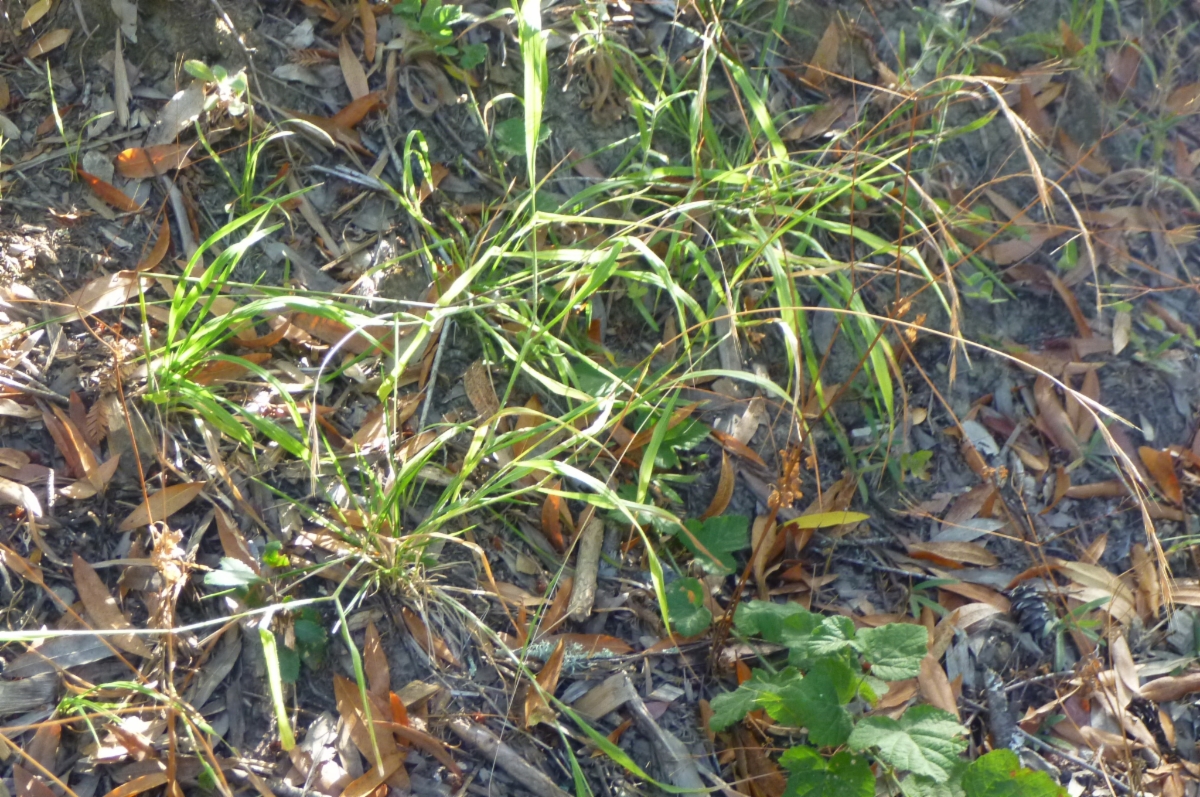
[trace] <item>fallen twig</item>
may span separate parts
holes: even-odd
[[[569,797],[568,793],[561,789],[551,781],[549,777],[527,762],[514,750],[488,729],[474,723],[463,717],[458,717],[449,721],[449,727],[461,740],[477,749],[492,760],[520,783],[524,789],[540,797]]]

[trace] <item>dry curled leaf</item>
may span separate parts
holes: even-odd
[[[732,498],[736,479],[735,473],[727,453],[723,451],[722,458],[720,476],[717,488],[709,505],[699,519],[703,520],[720,515],[728,506]]]
[[[206,486],[207,482],[191,482],[169,486],[153,494],[126,517],[118,527],[118,531],[128,531],[165,520],[195,499]]]
[[[402,608],[401,613],[404,621],[414,639],[423,650],[432,657],[436,658],[455,668],[461,668],[461,664],[444,641],[429,630],[419,616],[408,608]]]
[[[1074,433],[1073,426],[1055,391],[1053,381],[1040,373],[1035,379],[1034,392],[1035,401],[1039,410],[1039,420],[1044,430],[1056,446],[1068,452],[1073,460],[1082,457],[1082,448]]]
[[[482,360],[476,360],[467,369],[462,378],[464,388],[468,398],[474,408],[484,421],[491,419],[500,409],[500,404],[487,367]]]
[[[542,695],[542,691],[551,695],[555,692],[562,669],[566,641],[560,639],[536,678],[537,683],[541,690],[531,686],[527,694],[525,705],[525,727],[530,728],[542,722],[553,722],[557,715]]]

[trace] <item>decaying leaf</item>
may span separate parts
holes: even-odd
[[[1181,486],[1175,471],[1174,460],[1169,452],[1156,450],[1147,446],[1141,446],[1138,450],[1139,457],[1153,478],[1166,499],[1177,505],[1182,503],[1183,496]]]
[[[401,615],[409,631],[419,646],[430,656],[438,659],[455,668],[461,668],[461,665],[448,646],[441,638],[433,634],[417,614],[407,608],[401,608]]]
[[[214,505],[214,513],[218,534],[225,556],[240,561],[257,574],[261,573],[261,568],[257,560],[251,552],[249,546],[232,518],[219,505]]]
[[[530,728],[542,722],[552,722],[557,715],[537,688],[531,686],[527,695],[525,705],[525,728]],[[537,677],[537,683],[545,693],[551,694],[555,692],[562,669],[565,647],[565,642],[560,639],[553,652],[543,666]]]
[[[719,480],[717,488],[709,505],[700,517],[702,520],[717,516],[724,512],[732,499],[736,478],[735,473],[727,453],[722,452],[722,460]]]
[[[500,404],[487,367],[482,360],[476,360],[467,369],[462,378],[466,394],[472,405],[484,421],[491,419],[500,409]]]
[[[842,39],[842,26],[836,17],[830,21],[818,43],[808,67],[805,72],[804,80],[817,88],[821,88],[829,76],[837,72],[839,50]]]
[[[1074,433],[1073,425],[1068,416],[1054,389],[1054,384],[1045,376],[1040,374],[1035,378],[1034,393],[1035,401],[1039,410],[1039,418],[1044,430],[1056,446],[1068,452],[1074,460],[1082,457],[1082,448]]]
[[[74,581],[89,619],[99,630],[130,630],[132,626],[93,567],[76,553],[73,564]],[[138,636],[122,634],[110,637],[113,644],[122,649],[137,656],[146,657],[151,656],[151,651]]]
[[[30,487],[4,478],[0,478],[0,504],[10,505],[23,507],[33,517],[41,517],[43,513],[40,503],[36,495]]]
[[[990,567],[999,564],[1000,559],[981,545],[971,542],[947,542],[914,542],[906,544],[909,555],[914,558],[933,561],[942,565],[957,568],[966,564]]]
[[[195,499],[206,486],[207,482],[189,482],[169,486],[153,494],[126,517],[118,527],[118,531],[128,531],[165,520]]]
[[[374,12],[370,5],[369,0],[358,0],[359,19],[363,30],[364,40],[364,57],[368,65],[375,63],[377,44],[377,25]]]
[[[263,366],[270,361],[273,355],[269,352],[248,352],[237,358],[246,362],[239,362],[233,359],[217,359],[201,364],[187,374],[187,378],[199,386],[214,386],[241,379],[251,372],[251,365]]]

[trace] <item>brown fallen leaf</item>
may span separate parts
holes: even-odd
[[[1074,433],[1073,427],[1067,414],[1055,391],[1053,381],[1040,373],[1035,379],[1034,392],[1035,401],[1039,410],[1040,425],[1056,446],[1068,452],[1074,461],[1082,456],[1082,448]]]
[[[843,35],[840,21],[835,17],[830,21],[818,43],[811,60],[804,74],[804,80],[816,88],[821,89],[828,77],[837,72],[839,50]]]
[[[551,492],[546,493],[541,512],[541,530],[555,550],[561,553],[566,548],[563,532],[563,512],[566,507],[561,496]],[[547,490],[561,490],[561,480],[556,480],[547,486]]]
[[[341,793],[341,797],[367,797],[386,782],[390,778],[402,770],[402,766],[405,759],[405,753],[401,751],[384,756],[379,766],[372,766],[364,774],[347,785]]]
[[[82,476],[87,479],[97,491],[102,490],[106,484],[98,478],[99,464],[91,447],[87,442],[83,434],[67,414],[55,405],[52,409],[58,422],[58,429],[62,436],[60,451],[64,445],[69,448],[70,452],[63,451],[64,457],[70,462],[78,461],[82,469]],[[58,445],[60,441],[56,436],[55,440]]]
[[[373,742],[359,688],[355,682],[341,675],[334,674],[334,696],[338,711],[346,727],[351,740],[372,767],[376,760],[374,752],[377,747],[381,760],[395,754],[397,749],[394,737],[391,733],[382,732],[379,724],[386,721],[391,714],[390,705],[378,704],[373,695],[368,693],[372,721],[376,724]]]
[[[765,469],[767,467],[765,462],[755,451],[732,436],[714,429],[710,433],[715,440],[727,451],[735,455],[748,460],[756,464]]]
[[[553,722],[557,715],[537,688],[530,686],[524,706],[525,728],[531,728],[543,722]],[[553,652],[543,666],[536,679],[538,685],[548,694],[554,695],[562,669],[565,647],[565,642],[560,639]]]
[[[143,272],[152,270],[158,266],[166,255],[171,244],[171,233],[168,221],[164,218],[162,223],[153,249],[137,264],[136,271]]]
[[[207,483],[202,481],[171,485],[153,494],[128,515],[118,527],[118,531],[128,531],[165,520],[187,505],[201,493]]]
[[[115,208],[124,212],[136,212],[141,210],[141,206],[137,204],[134,200],[111,184],[83,170],[77,170],[78,175],[101,200]]]
[[[248,352],[236,358],[225,357],[201,364],[187,374],[187,378],[199,386],[212,386],[222,384],[242,378],[251,372],[251,365],[263,366],[273,358],[271,352]]]
[[[8,106],[11,99],[11,93],[7,81],[2,77],[0,77],[0,110],[4,110]]]
[[[1181,504],[1183,499],[1182,490],[1175,469],[1174,460],[1170,452],[1157,450],[1146,446],[1141,446],[1138,450],[1139,457],[1146,468],[1153,477],[1155,482],[1166,499],[1177,505]]]
[[[719,481],[715,492],[708,506],[699,519],[704,520],[722,514],[728,506],[733,495],[736,479],[735,473],[727,453],[723,451]]]
[[[818,137],[829,131],[854,105],[853,99],[840,95],[832,98],[829,102],[817,107],[804,121],[797,125],[790,126],[783,131],[781,136],[784,141],[799,142]]]
[[[20,22],[20,30],[27,30],[42,18],[51,9],[53,0],[37,0],[27,9]]]
[[[184,168],[190,164],[188,156],[195,143],[170,143],[145,147],[127,148],[118,154],[115,163],[116,170],[122,177],[137,179],[148,179],[165,174],[170,171]]]
[[[930,704],[959,718],[958,706],[950,682],[943,667],[930,655],[926,655],[921,661],[918,682],[921,693]]]
[[[371,7],[369,0],[358,0],[358,11],[364,37],[364,58],[368,65],[374,64],[376,55],[377,43],[377,25],[374,12]]]
[[[73,572],[75,584],[89,619],[96,628],[103,630],[130,630],[133,626],[117,604],[107,587],[90,564],[75,553],[73,564]],[[121,634],[110,637],[113,644],[129,653],[145,658],[151,655],[150,649],[138,636]]]
[[[482,360],[476,360],[467,369],[462,378],[462,383],[470,402],[483,421],[490,420],[500,409],[500,404],[487,367]]]
[[[248,544],[241,533],[237,525],[224,509],[214,504],[214,513],[219,538],[225,556],[240,561],[246,565],[256,574],[261,574],[261,568],[258,561],[251,552]]]
[[[1047,112],[1038,104],[1032,91],[1027,83],[1022,83],[1020,87],[1020,98],[1016,110],[1017,115],[1022,119],[1033,133],[1044,142],[1051,141],[1053,129],[1053,125]]]
[[[63,304],[73,309],[81,319],[94,314],[126,304],[139,290],[149,287],[152,283],[151,278],[136,271],[119,271],[104,277],[97,278],[63,300]]]
[[[340,38],[339,49],[339,61],[345,83],[353,99],[357,100],[368,95],[370,91],[366,74],[362,65],[357,56],[353,51],[344,35]]]
[[[368,679],[368,691],[384,700],[391,693],[390,669],[386,653],[383,651],[381,638],[374,622],[369,622],[365,634],[363,654],[363,661],[364,669]]]
[[[402,618],[417,644],[428,654],[432,657],[438,659],[459,670],[462,665],[442,639],[431,632],[416,613],[405,607],[401,609]]]
[[[945,542],[914,542],[905,544],[911,557],[918,559],[933,561],[944,566],[959,568],[966,564],[990,567],[999,564],[1000,560],[983,546],[972,542],[963,542],[947,541]]]
[[[1142,58],[1142,53],[1136,39],[1118,52],[1110,50],[1106,53],[1106,67],[1111,87],[1117,95],[1124,95],[1136,82]]]
[[[73,33],[72,29],[61,28],[48,31],[26,50],[26,58],[36,58],[62,46],[68,42]]]
[[[554,644],[563,640],[566,644],[566,650],[573,658],[580,657],[590,658],[594,657],[602,652],[614,655],[624,655],[633,652],[633,648],[623,640],[611,636],[596,634],[554,634],[543,639]]]

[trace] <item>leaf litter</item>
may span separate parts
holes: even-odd
[[[489,231],[515,204],[475,210],[460,188],[517,182],[476,153],[429,164],[421,141],[384,156],[400,80],[417,115],[437,117],[488,82],[461,58],[501,22],[398,15],[384,4],[308,2],[322,35],[283,55],[291,62],[335,69],[337,98],[281,114],[317,129],[339,163],[395,187],[383,200],[423,214],[402,245],[440,289],[410,295],[406,330],[351,297],[364,275],[351,250],[385,262],[400,240],[343,226],[369,198],[344,182],[289,200],[305,220],[278,233],[337,275],[345,313],[208,271],[242,239],[228,239],[196,261],[182,242],[213,231],[205,192],[221,192],[231,219],[316,182],[312,152],[270,144],[264,170],[245,195],[221,173],[267,116],[245,117],[235,75],[210,69],[165,103],[140,90],[124,96],[132,132],[157,117],[151,136],[106,143],[116,176],[77,172],[119,255],[54,297],[45,333],[19,309],[30,297],[7,296],[14,388],[5,381],[5,424],[30,426],[0,476],[11,530],[7,569],[56,600],[80,602],[13,655],[0,686],[0,706],[45,711],[19,674],[40,656],[82,683],[145,679],[163,688],[154,653],[170,644],[186,680],[218,659],[231,669],[244,654],[216,624],[188,638],[126,633],[257,612],[282,706],[334,709],[349,731],[346,745],[312,725],[288,757],[292,787],[359,796],[407,786],[434,766],[457,787],[485,757],[529,791],[554,794],[572,778],[530,774],[521,764],[546,759],[582,779],[579,752],[610,776],[645,783],[635,761],[660,760],[653,777],[682,788],[701,776],[678,737],[696,731],[694,709],[754,683],[762,655],[797,676],[762,701],[726,730],[699,725],[729,787],[776,795],[793,788],[912,789],[959,778],[969,794],[987,794],[1006,736],[983,670],[1011,684],[1010,720],[1071,750],[1036,748],[1045,765],[1082,783],[1089,766],[1117,782],[1175,795],[1196,777],[1164,721],[1195,688],[1189,648],[1137,636],[1160,623],[1164,640],[1186,635],[1200,589],[1185,562],[1166,570],[1158,535],[1130,533],[1140,513],[1166,524],[1187,517],[1200,470],[1194,437],[1155,410],[1123,404],[1115,372],[1156,362],[1176,406],[1187,407],[1195,313],[1134,298],[1099,307],[1081,286],[1144,266],[1153,245],[1188,247],[1190,217],[1165,201],[1141,206],[1090,179],[1113,175],[1112,150],[1057,127],[1081,103],[1064,77],[1034,64],[1003,79],[1002,95],[1040,152],[1074,170],[1063,185],[1093,210],[1047,209],[988,185],[985,205],[954,179],[938,184],[936,199],[877,184],[847,204],[869,230],[886,205],[957,207],[964,215],[938,227],[938,251],[974,253],[957,286],[969,304],[1029,290],[1058,298],[1032,336],[1003,321],[992,343],[1008,358],[1004,379],[969,378],[944,407],[913,374],[861,419],[868,372],[876,383],[931,361],[897,325],[794,341],[821,369],[784,379],[785,346],[748,321],[773,304],[752,288],[721,355],[722,378],[683,376],[676,395],[631,368],[639,328],[676,364],[709,322],[680,286],[619,256],[604,293],[566,302],[557,330],[587,330],[547,362],[517,356],[535,319],[489,299],[472,264],[420,241],[435,230]],[[129,795],[180,782],[273,790],[277,771],[241,760],[198,717],[272,737],[271,724],[231,702],[171,720],[150,701],[138,704],[143,726],[109,725],[103,788]],[[858,123],[878,108],[844,79],[861,34],[837,16],[818,28],[794,78],[819,96],[805,118],[761,133],[799,151],[824,146],[827,158],[870,144]],[[799,744],[779,758],[773,732],[803,726],[814,739],[839,738],[837,725],[802,721],[822,679],[842,677],[821,649],[745,620],[769,601],[831,649],[850,651],[873,692],[820,705],[854,725],[836,756]],[[578,56],[596,94],[585,100],[594,118],[612,125],[650,83],[628,80],[634,61],[605,52]],[[44,793],[79,774],[59,770],[57,723],[18,742],[28,756],[10,770],[19,793]],[[1135,96],[1146,38],[1103,48],[1105,103]],[[25,54],[50,60],[78,45],[40,1],[25,12]],[[486,323],[488,344],[459,352],[467,322],[420,317],[447,290]],[[583,250],[556,249],[585,224],[575,217],[539,234],[538,251],[556,270]],[[1195,83],[1183,75],[1147,108],[1190,119]],[[77,359],[94,373],[82,399],[60,395],[59,368]],[[719,203],[720,188],[666,172],[657,188]],[[762,126],[791,89],[770,79],[775,96],[741,106]],[[492,483],[516,491],[487,508],[453,503]],[[678,256],[661,238],[633,232],[647,264]],[[1063,21],[1056,34],[1070,58],[1085,52],[1090,34]],[[581,728],[568,709],[594,695],[613,706]],[[835,222],[821,232],[826,262],[863,256],[840,248]],[[870,355],[833,379],[845,335],[857,346]],[[881,95],[901,85],[898,69],[875,54]],[[811,268],[811,255],[767,248],[782,268]],[[1142,774],[1119,749],[1131,743],[1155,758]],[[568,159],[588,182],[604,185],[608,169],[579,169],[581,146]],[[179,192],[145,204],[141,179]],[[75,539],[84,517],[99,518],[95,543]],[[390,597],[343,602],[368,583]],[[1010,658],[987,658],[998,636],[1012,641]],[[556,286],[590,291],[582,271]],[[56,648],[57,641],[91,638],[101,645]],[[161,756],[172,775],[138,769]],[[184,583],[220,598],[197,604]],[[921,631],[928,642],[906,648],[902,638]],[[344,473],[373,474],[350,490]],[[41,102],[16,78],[21,102]],[[662,313],[664,295],[688,310]],[[980,6],[1000,20],[1021,12]],[[90,628],[102,637],[53,636]],[[296,100],[263,96],[279,110]],[[1096,410],[1111,400],[1122,419]],[[570,743],[554,726],[579,728]],[[401,662],[421,656],[421,674]]]

